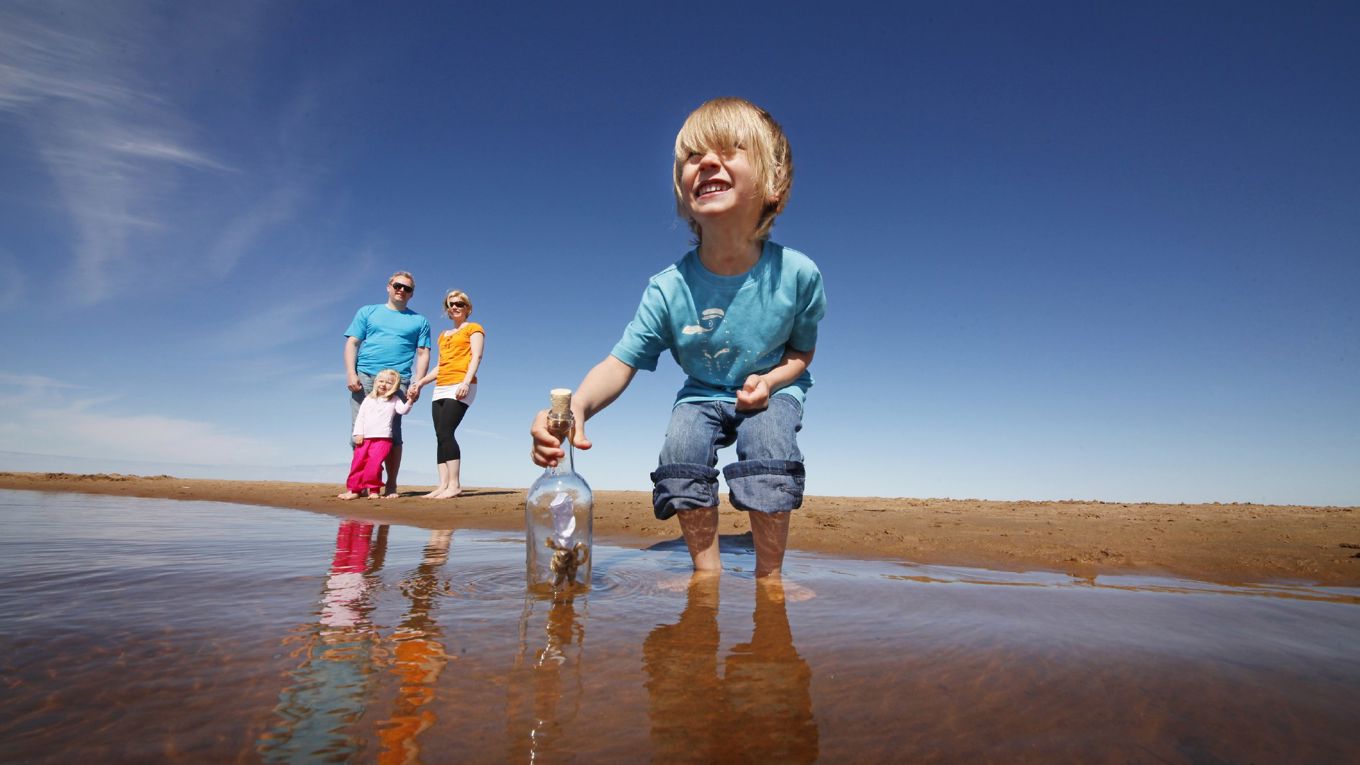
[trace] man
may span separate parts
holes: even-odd
[[[405,401],[407,388],[412,379],[420,379],[426,374],[430,355],[430,326],[426,318],[406,307],[414,292],[414,277],[407,271],[398,271],[389,278],[387,284],[388,301],[384,304],[365,305],[359,309],[345,334],[347,338],[344,351],[348,388],[351,393],[351,427],[366,394],[372,391],[375,376],[384,369],[395,369],[401,377],[398,395]],[[402,453],[401,415],[393,420],[392,448],[385,462],[387,476],[383,493],[384,498],[397,497],[397,479]],[[411,400],[418,398],[418,390]]]

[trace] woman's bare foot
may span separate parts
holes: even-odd
[[[348,491],[337,494],[337,498],[344,500],[352,500],[360,497],[360,495],[353,492]]]
[[[394,491],[387,493],[375,493],[374,496],[379,496],[383,499],[394,499],[400,497],[399,493]]]
[[[444,491],[445,487],[441,486],[436,488],[430,492],[422,496],[422,498],[439,498],[442,491]]]
[[[441,499],[453,498],[461,494],[461,487],[447,487],[428,495],[432,498]]]

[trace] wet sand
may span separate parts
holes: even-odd
[[[1360,512],[1358,508],[1233,504],[1167,504],[1078,501],[1003,501],[853,497],[808,497],[791,524],[790,548],[845,557],[894,559],[930,564],[971,566],[1013,571],[1048,570],[1083,576],[1116,573],[1150,573],[1228,584],[1297,581],[1334,586],[1360,586]],[[523,529],[523,488],[473,488],[452,500],[427,500],[418,496],[431,487],[405,487],[398,499],[341,501],[335,497],[340,484],[208,480],[110,474],[0,473],[0,488],[226,502],[290,508],[425,528]],[[678,524],[654,520],[647,492],[596,491],[595,534],[621,544],[644,546],[679,537]],[[749,532],[746,514],[733,510],[724,498],[720,534],[736,536]]]

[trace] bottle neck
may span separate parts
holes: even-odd
[[[564,456],[555,467],[549,467],[548,472],[555,474],[565,474],[574,473],[574,452],[570,435],[573,429],[574,420],[571,414],[565,415],[550,415],[548,425],[549,432],[561,439],[561,446],[564,452]]]
[[[564,474],[574,473],[574,450],[569,436],[562,439],[562,447],[565,455],[558,463],[554,470],[559,473]]]

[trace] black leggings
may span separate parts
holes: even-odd
[[[437,438],[437,463],[443,463],[460,459],[461,455],[460,447],[455,437],[455,432],[468,409],[468,405],[456,399],[436,399],[432,405],[433,423]]]

